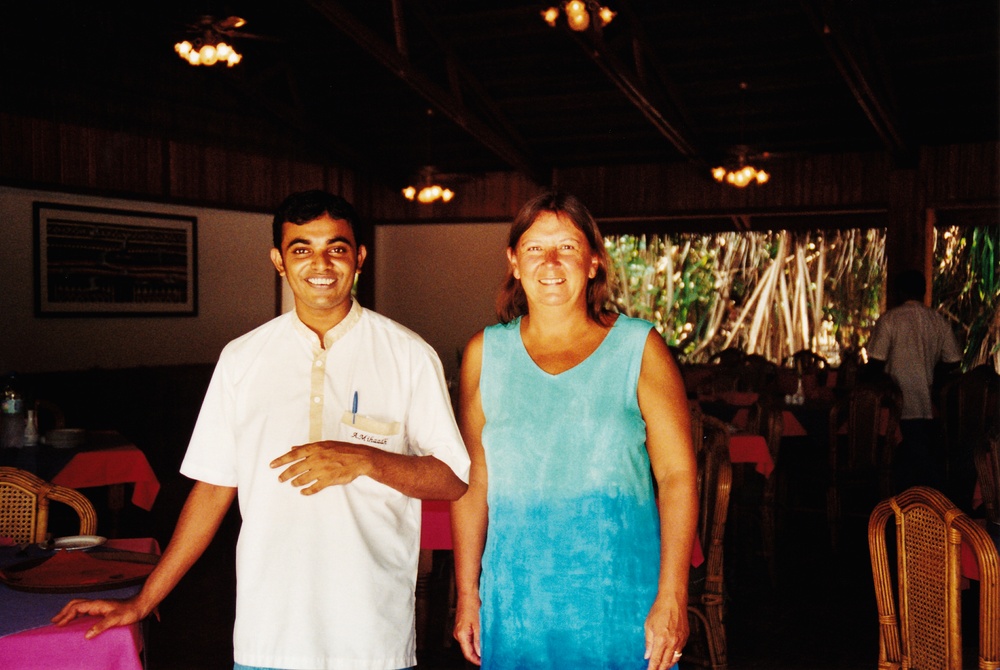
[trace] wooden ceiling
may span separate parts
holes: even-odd
[[[352,167],[396,185],[426,163],[452,175],[515,169],[545,183],[557,167],[689,161],[710,166],[723,160],[744,144],[758,162],[770,156],[867,151],[888,151],[899,164],[911,163],[921,146],[996,141],[1000,132],[1000,11],[996,0],[714,2],[710,0],[604,0],[618,14],[600,36],[547,27],[539,13],[550,3],[513,0],[298,0],[218,3],[178,1],[119,3],[112,10],[95,3],[39,2],[18,9],[25,17],[0,21],[0,110]],[[173,52],[173,44],[203,15],[246,18],[233,41],[245,58],[237,68],[188,66]]]

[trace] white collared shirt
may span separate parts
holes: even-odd
[[[184,475],[216,485],[237,487],[243,522],[237,549],[237,615],[234,635],[235,661],[249,666],[381,670],[414,665],[414,596],[420,532],[420,502],[366,477],[306,497],[288,483],[278,483],[278,473],[267,465],[292,447],[323,438],[373,445],[395,453],[435,456],[467,482],[469,460],[456,425],[440,362],[432,348],[406,328],[355,303],[347,317],[324,337],[324,345],[291,311],[231,342],[221,354],[180,472]]]
[[[951,328],[941,315],[919,302],[911,300],[882,314],[876,323],[866,347],[868,357],[886,362],[886,371],[899,385],[902,395],[902,419],[934,418],[931,391],[935,366],[938,362],[953,363],[961,361],[961,352]]]

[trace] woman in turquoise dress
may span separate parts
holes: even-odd
[[[680,374],[662,338],[648,322],[617,314],[611,306],[607,255],[595,221],[578,198],[550,191],[529,201],[514,220],[508,239],[508,274],[498,301],[499,322],[474,336],[466,348],[461,370],[460,423],[472,463],[468,493],[453,505],[457,595],[455,635],[467,659],[488,669],[665,670],[676,664],[687,638],[687,580],[697,515],[696,468],[690,437],[688,407]]]

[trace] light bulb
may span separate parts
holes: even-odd
[[[416,194],[416,189],[412,186],[407,186],[401,191],[406,199],[411,201],[415,198]]]
[[[229,56],[232,52],[232,48],[228,44],[224,42],[220,42],[217,46],[217,56],[219,60],[228,61]]]
[[[713,169],[712,174],[713,178],[720,182],[721,182],[725,179],[726,173],[725,168],[720,166]]]
[[[443,202],[450,202],[453,198],[455,194],[452,190],[446,188],[441,191],[441,198]]]
[[[567,17],[567,21],[570,29],[579,32],[584,31],[589,27],[590,21],[590,16],[585,4],[580,0],[571,0],[565,6]]]
[[[214,46],[205,44],[202,48],[200,54],[200,60],[202,64],[209,65],[214,65],[218,59],[216,48]]]
[[[187,40],[175,44],[175,51],[183,58],[187,59],[188,55],[192,48],[192,44]]]
[[[542,18],[549,26],[555,28],[559,14],[559,11],[557,7],[549,7],[541,12]]]
[[[614,12],[607,7],[601,7],[599,11],[599,16],[602,22],[602,25],[605,26],[609,24],[616,15],[616,12]]]
[[[198,51],[192,49],[188,52],[187,56],[187,60],[191,65],[196,66],[201,64]]]

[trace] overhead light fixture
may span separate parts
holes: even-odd
[[[416,184],[406,186],[402,191],[403,196],[410,201],[416,201],[423,204],[429,204],[439,201],[446,203],[450,202],[456,195],[454,191],[438,183],[439,176],[435,167],[430,162],[433,147],[432,136],[434,113],[433,108],[427,108],[425,114],[424,126],[425,155],[426,165],[418,170],[416,174]]]
[[[175,50],[179,56],[193,66],[206,65],[210,66],[219,63],[225,63],[229,67],[233,67],[242,60],[242,55],[225,42],[207,43],[196,40],[195,43],[186,40],[175,44]]]
[[[744,188],[752,183],[759,185],[765,184],[770,178],[770,174],[765,171],[754,166],[749,162],[750,148],[743,143],[734,148],[734,155],[729,167],[719,166],[712,169],[711,173],[714,179],[721,183],[726,183],[739,188]],[[740,82],[739,87],[741,92],[740,105],[740,141],[743,141],[744,132],[745,102],[746,92],[750,86],[745,82]]]
[[[428,204],[441,200],[444,204],[449,202],[456,196],[454,191],[437,183],[433,166],[426,166],[419,171],[418,186],[409,185],[403,189],[402,193],[407,200]]]
[[[542,19],[551,27],[556,27],[560,15],[564,15],[568,26],[572,30],[578,32],[586,31],[594,22],[603,27],[608,25],[616,15],[615,12],[593,0],[569,0],[561,4],[561,12],[559,6],[553,6],[541,11]]]
[[[741,188],[745,187],[751,183],[762,184],[766,183],[770,177],[769,173],[761,169],[758,169],[751,165],[743,165],[731,170],[721,166],[712,169],[712,175],[717,181],[726,183]]]
[[[233,46],[222,39],[223,35],[231,35],[233,30],[245,26],[246,22],[242,17],[231,16],[222,21],[216,21],[211,17],[205,15],[197,26],[191,26],[202,35],[194,40],[184,40],[175,44],[175,52],[192,66],[204,65],[208,66],[224,63],[231,68],[242,61],[242,55]]]

